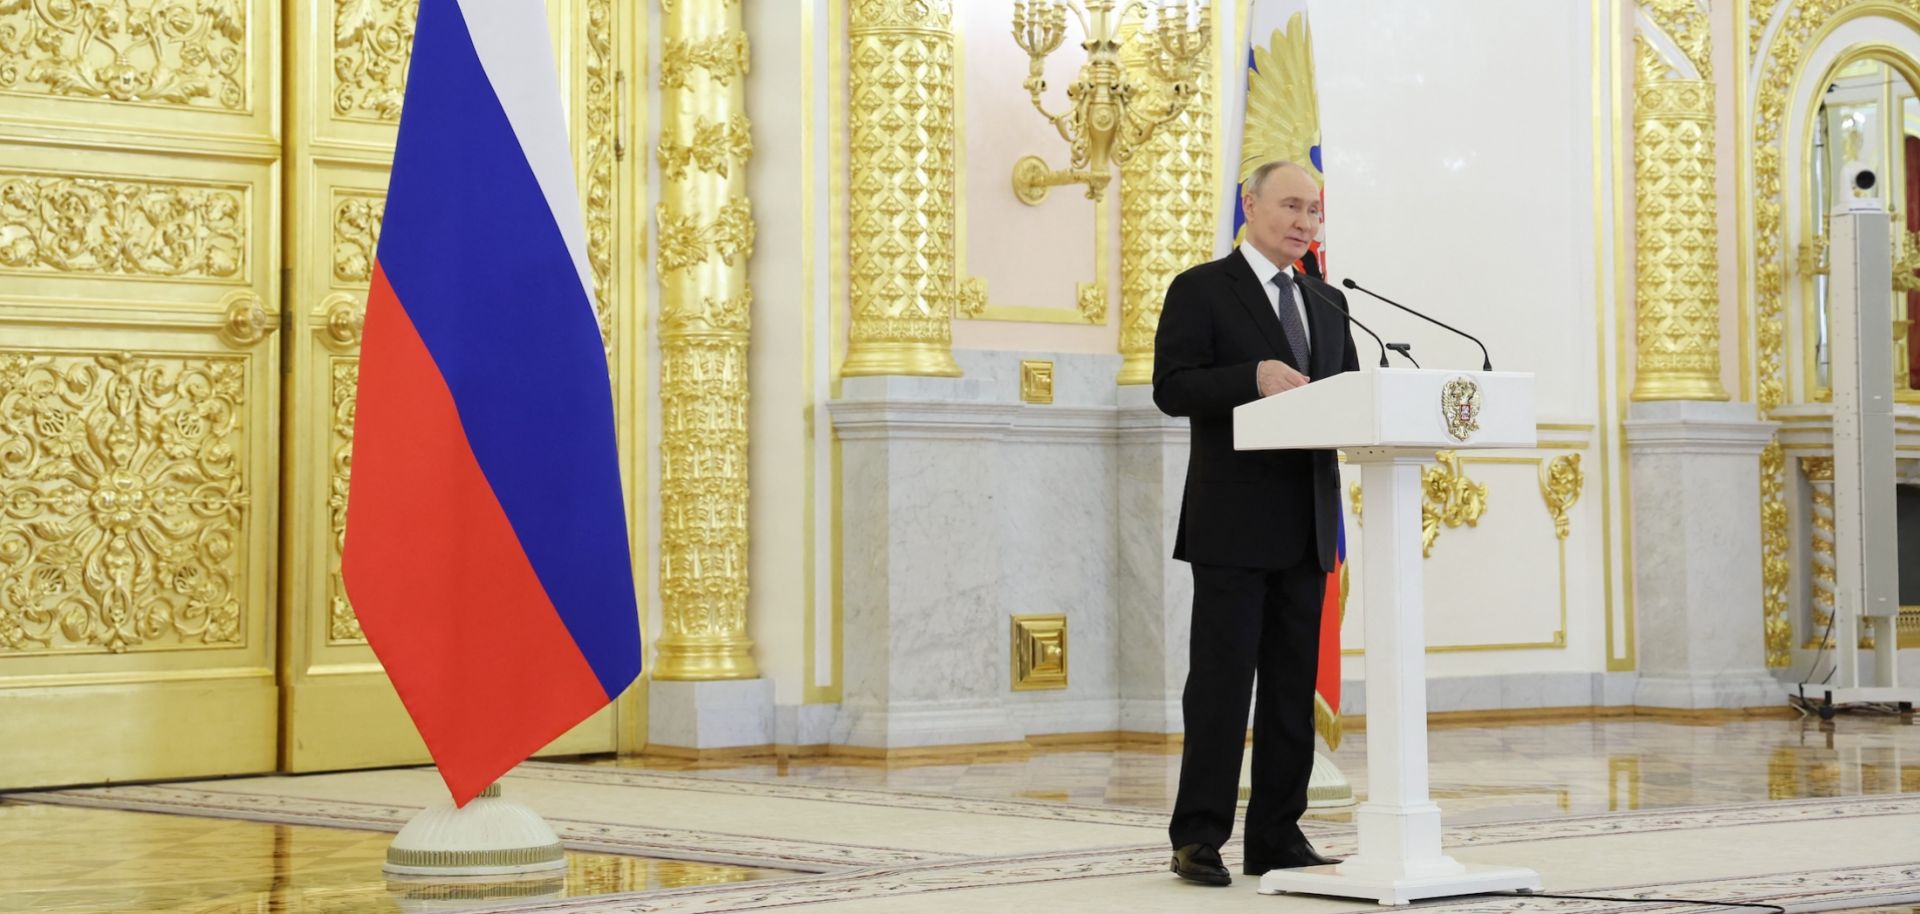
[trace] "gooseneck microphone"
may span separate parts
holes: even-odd
[[[1350,278],[1346,278],[1340,283],[1346,288],[1360,291],[1374,298],[1413,315],[1476,343],[1483,352],[1483,371],[1492,371],[1490,357],[1484,344],[1476,337],[1412,308],[1399,303],[1363,287]]]
[[[1379,367],[1390,367],[1387,355],[1388,347],[1377,334],[1353,317],[1347,309],[1342,307],[1336,302],[1320,293],[1309,284],[1305,282],[1297,282],[1299,287],[1330,306],[1343,315],[1346,320],[1362,330],[1375,340],[1380,352]]]

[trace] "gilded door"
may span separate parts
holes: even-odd
[[[281,770],[317,770],[425,761],[425,753],[356,624],[338,577],[360,322],[404,80],[415,0],[70,0],[0,0],[0,788]],[[622,56],[636,47],[627,11],[606,0],[552,0],[614,382],[637,375],[633,280],[612,268],[632,221],[615,190],[633,171],[619,153]],[[555,753],[614,749],[617,714],[609,708],[554,744]],[[616,382],[616,403],[630,411],[636,398]]]

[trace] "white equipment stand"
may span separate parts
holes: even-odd
[[[1539,891],[1540,878],[1533,869],[1462,864],[1442,852],[1440,810],[1429,797],[1422,555],[1420,540],[1421,472],[1438,449],[1529,448],[1537,445],[1532,375],[1519,373],[1400,369],[1380,369],[1344,374],[1236,408],[1236,449],[1343,449],[1349,462],[1361,465],[1369,517],[1363,529],[1367,704],[1368,797],[1357,812],[1359,852],[1341,864],[1271,871],[1260,877],[1261,894],[1297,893],[1368,899],[1395,906],[1420,899],[1502,891]]]
[[[1837,705],[1875,703],[1920,703],[1920,689],[1898,685],[1896,619],[1899,613],[1895,484],[1892,347],[1886,334],[1892,325],[1892,272],[1889,217],[1878,197],[1848,198],[1831,214],[1829,319],[1834,420],[1834,484],[1836,599],[1833,611],[1833,640],[1838,686],[1821,686],[1821,717],[1831,717]],[[1863,681],[1857,648],[1862,620],[1875,633],[1872,681]]]

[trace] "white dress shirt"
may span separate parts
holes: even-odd
[[[1274,280],[1275,274],[1285,274],[1285,287],[1289,293],[1290,302],[1298,314],[1307,345],[1311,347],[1310,323],[1300,290],[1294,280],[1293,270],[1291,266],[1284,269],[1273,264],[1250,244],[1240,244],[1238,249],[1259,279],[1271,307],[1275,309],[1275,317],[1279,317],[1279,287]]]

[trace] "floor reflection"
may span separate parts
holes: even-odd
[[[380,870],[391,835],[382,833],[39,805],[0,800],[0,912],[72,912],[135,911],[159,914],[228,914],[289,911],[304,914],[357,914],[470,910],[504,903],[727,883],[792,875],[785,872],[724,865],[570,852],[565,871],[526,879],[450,882],[427,879],[388,879]]]
[[[1620,717],[1494,724],[1441,723],[1430,732],[1431,791],[1453,823],[1791,799],[1920,792],[1920,729],[1912,716],[1853,714],[1825,724],[1816,719],[1748,718],[1704,722],[1654,717]],[[1170,809],[1179,770],[1179,749],[1145,749],[1135,745],[1098,742],[968,759],[887,764],[864,759],[797,758],[780,761],[693,761],[657,758],[595,760],[587,763],[690,773],[697,776],[765,779],[1088,804]],[[1364,734],[1350,727],[1348,737],[1331,757],[1363,796],[1367,779]],[[1327,821],[1352,821],[1352,808],[1315,810],[1310,815]]]

